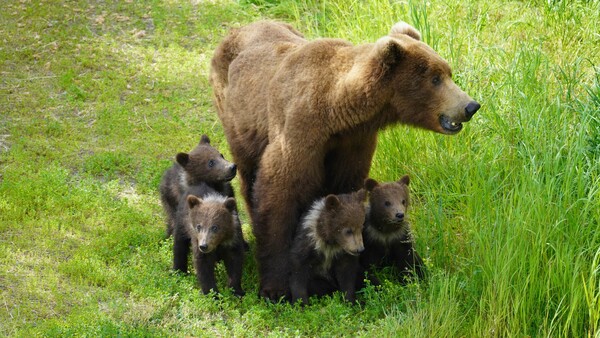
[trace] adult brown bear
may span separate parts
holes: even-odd
[[[462,123],[469,120],[481,106],[452,82],[450,67],[447,62],[420,40],[420,32],[402,21],[393,26],[389,35],[381,38],[376,42],[355,46],[341,39],[320,39],[309,41],[287,24],[269,21],[260,21],[232,31],[215,50],[211,67],[210,80],[213,87],[215,104],[239,172],[242,190],[253,224],[253,232],[256,238],[260,280],[260,295],[272,299],[288,295],[289,259],[290,243],[302,215],[314,200],[327,194],[339,194],[359,190],[368,174],[376,144],[378,131],[391,124],[403,123],[447,134],[454,134],[462,130]]]

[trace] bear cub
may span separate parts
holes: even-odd
[[[202,135],[199,144],[189,153],[178,153],[176,156],[176,163],[164,173],[160,186],[161,201],[164,209],[167,215],[167,237],[173,233],[176,212],[181,198],[191,186],[203,183],[225,196],[235,197],[230,182],[236,175],[237,169],[236,165],[224,159],[223,155],[216,149],[210,145],[210,140],[206,135]]]
[[[331,194],[314,202],[310,209],[305,215],[293,241],[290,253],[291,263],[290,289],[293,303],[301,299],[304,304],[308,304],[308,298],[313,295],[323,296],[337,290],[342,291],[346,300],[354,303],[356,289],[355,280],[360,268],[359,255],[364,249],[362,234],[365,211],[366,191],[361,189],[357,192],[335,195]]]
[[[176,215],[173,233],[174,242],[173,249],[174,256],[173,261],[174,270],[187,273],[189,249],[192,248],[194,265],[198,282],[204,294],[208,294],[211,290],[218,293],[215,277],[215,266],[217,262],[223,261],[228,275],[228,286],[233,289],[234,295],[241,296],[245,294],[241,286],[241,281],[245,248],[241,226],[239,221],[235,199],[221,194],[204,182],[190,187],[186,195],[182,197]]]
[[[380,285],[379,281],[372,273],[372,267],[394,266],[399,270],[401,281],[415,274],[420,278],[424,277],[425,267],[422,259],[415,250],[409,223],[406,220],[406,214],[409,204],[409,176],[405,175],[399,181],[380,184],[372,178],[365,179],[365,186],[370,192],[363,234],[365,250],[360,256],[361,266],[366,269],[368,278],[372,285]]]

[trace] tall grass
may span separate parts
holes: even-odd
[[[0,12],[0,110],[0,335],[7,336],[380,336],[433,337],[529,336],[600,337],[600,56],[599,41],[600,3],[596,1],[473,1],[245,0],[234,1],[100,2],[65,2],[7,1]],[[454,80],[483,106],[460,134],[449,137],[400,125],[382,131],[370,176],[385,182],[410,173],[414,202],[409,216],[415,229],[417,248],[429,266],[429,281],[400,287],[386,270],[381,273],[384,288],[361,291],[361,305],[347,306],[336,296],[315,301],[305,308],[259,301],[256,266],[249,255],[242,280],[248,295],[239,301],[227,291],[219,300],[200,295],[193,275],[183,276],[170,273],[171,242],[164,238],[164,218],[156,191],[160,177],[176,152],[190,150],[203,132],[228,156],[226,143],[211,101],[207,75],[213,49],[229,28],[262,18],[274,18],[290,22],[310,38],[321,36],[340,37],[357,43],[370,42],[384,35],[397,20],[405,20],[423,32],[423,39],[453,66]],[[223,267],[218,268],[220,284],[224,278]],[[244,224],[252,249],[255,242]]]

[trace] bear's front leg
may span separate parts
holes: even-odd
[[[289,146],[278,142],[268,145],[263,156],[254,189],[255,193],[253,219],[253,231],[257,243],[256,254],[259,269],[260,287],[259,295],[277,302],[282,297],[289,298],[290,250],[292,239],[300,221],[300,215],[318,196],[322,180],[323,166],[323,159],[317,151],[305,152],[301,146]]]
[[[356,283],[357,277],[360,271],[360,264],[357,256],[353,256],[344,254],[334,262],[333,271],[334,276],[338,284],[340,292],[343,292],[345,300],[351,303],[354,303],[356,299]]]
[[[294,303],[301,299],[303,305],[307,305],[309,296],[309,281],[312,274],[311,271],[310,257],[312,250],[310,240],[303,233],[302,236],[296,236],[295,240],[292,247],[290,255],[291,270],[290,281],[291,302]]]
[[[402,280],[406,277],[412,277],[416,275],[419,278],[424,278],[425,274],[425,266],[423,260],[415,250],[413,243],[394,243],[390,251],[390,257],[394,265],[399,271],[401,279]],[[408,238],[404,239],[408,241]]]
[[[197,280],[202,290],[203,294],[208,294],[212,289],[215,293],[219,293],[216,282],[215,275],[216,256],[214,252],[206,254],[201,253],[196,248],[194,251],[194,262],[196,273]]]
[[[308,305],[308,285],[310,272],[309,269],[300,268],[298,269],[294,269],[291,274],[290,281],[291,300],[293,304],[294,303],[301,299],[303,305]]]
[[[366,281],[368,280],[370,285],[377,286],[381,285],[381,282],[377,276],[376,278],[375,272],[372,265],[369,265],[368,268],[364,267],[361,262],[359,265],[358,272],[356,278],[356,289],[359,290],[363,288],[367,285]],[[361,255],[362,257],[362,252]]]
[[[361,288],[365,286],[365,274],[371,285],[376,286],[382,285],[380,281],[375,275],[375,268],[382,266],[383,257],[385,257],[386,253],[385,247],[381,244],[377,242],[368,240],[368,235],[362,235],[365,242],[365,250],[360,255],[359,259],[362,272],[359,273],[359,285]]]
[[[188,237],[180,232],[184,231],[176,228],[173,237],[174,241],[173,246],[173,269],[184,273],[188,273],[188,256],[190,251],[190,247],[191,241]]]

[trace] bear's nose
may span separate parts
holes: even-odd
[[[472,101],[466,106],[465,111],[465,115],[467,120],[470,120],[471,118],[480,108],[481,107],[479,103],[475,101]]]
[[[230,171],[233,173],[235,173],[237,169],[237,165],[235,164],[234,164],[230,167]]]
[[[204,252],[207,251],[208,247],[208,245],[204,244],[200,245],[199,246],[200,251]]]
[[[399,220],[403,220],[404,218],[404,213],[400,212],[399,211],[396,215],[396,218]]]

